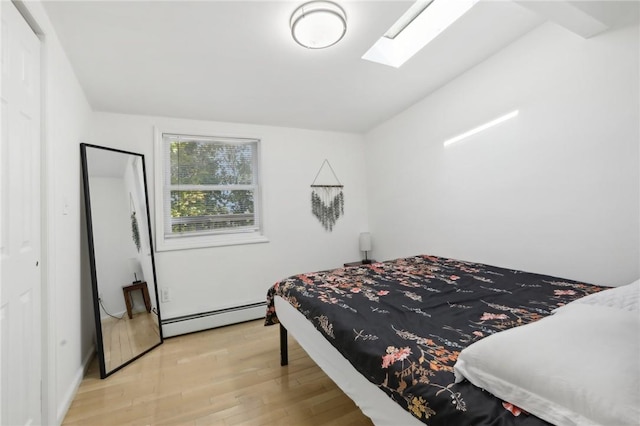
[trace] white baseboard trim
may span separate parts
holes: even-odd
[[[92,346],[85,356],[80,367],[77,371],[72,382],[64,396],[60,400],[60,404],[57,411],[57,424],[61,425],[70,407],[82,381],[96,352],[95,346]]]
[[[162,326],[163,338],[171,337],[195,332],[237,323],[253,320],[265,317],[266,309],[266,302],[257,302],[235,307],[172,318],[162,320]]]

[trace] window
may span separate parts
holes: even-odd
[[[165,250],[260,242],[267,241],[261,234],[260,213],[260,194],[258,166],[258,139],[229,138],[162,133],[156,136],[157,157],[156,167],[160,166],[156,173],[156,197],[162,200],[156,200],[156,228],[157,250]]]

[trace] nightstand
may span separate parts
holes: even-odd
[[[135,290],[141,290],[143,298],[147,312],[151,312],[151,303],[149,294],[147,284],[146,282],[136,282],[122,288],[128,315],[129,319],[132,319],[132,307],[131,292]]]
[[[369,259],[365,261],[364,260],[355,262],[346,263],[345,262],[344,267],[349,267],[360,266],[369,264],[374,263],[378,262],[377,261],[372,259]]]

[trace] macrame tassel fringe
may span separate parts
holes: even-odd
[[[344,196],[341,188],[331,187],[317,187],[324,191],[318,191],[314,188],[311,195],[312,213],[318,219],[325,229],[325,230],[332,231],[334,225],[339,217],[344,214]]]

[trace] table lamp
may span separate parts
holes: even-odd
[[[360,251],[364,252],[364,259],[361,264],[369,264],[373,262],[368,258],[368,252],[371,251],[372,244],[371,243],[371,234],[368,232],[360,233],[359,240],[359,245]]]

